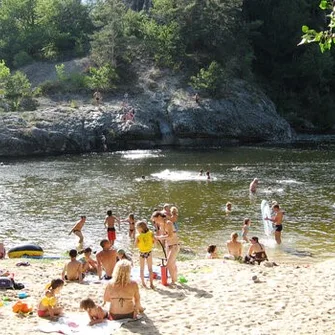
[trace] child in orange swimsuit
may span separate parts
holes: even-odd
[[[61,279],[54,279],[56,280],[52,280],[51,284],[49,285],[44,297],[42,299],[39,304],[37,313],[39,317],[49,317],[53,318],[61,314],[63,310],[61,307],[57,307],[57,300],[56,296],[64,286],[64,281]]]

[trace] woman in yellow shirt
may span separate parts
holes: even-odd
[[[147,287],[144,280],[144,272],[145,260],[147,261],[148,271],[149,271],[150,285],[152,289],[154,288],[153,281],[152,258],[152,251],[154,244],[154,237],[153,232],[148,229],[146,222],[142,221],[138,221],[136,225],[137,230],[139,234],[136,239],[136,244],[139,250],[140,254],[140,275],[143,287]]]

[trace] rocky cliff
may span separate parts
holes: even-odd
[[[145,80],[140,78],[141,93],[130,95],[126,102],[123,98],[111,98],[99,107],[89,104],[84,104],[76,108],[72,108],[63,104],[57,106],[41,108],[36,111],[29,112],[3,113],[0,122],[0,156],[16,156],[73,153],[134,148],[149,148],[167,146],[202,146],[257,142],[289,142],[294,139],[294,135],[288,123],[277,114],[274,104],[258,89],[243,81],[232,82],[226,97],[218,100],[200,98],[199,102],[194,101],[193,94],[172,85],[167,85],[165,90],[160,84],[164,81],[149,79],[148,74]],[[126,113],[133,108],[135,112],[134,120],[125,120],[130,116]]]

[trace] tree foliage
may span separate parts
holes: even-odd
[[[334,53],[331,47],[335,40],[335,8],[331,0],[143,0],[136,1],[116,0],[0,0],[0,56],[11,69],[20,67],[36,60],[48,60],[62,62],[67,59],[84,55],[90,55],[94,66],[84,74],[69,74],[60,67],[57,81],[43,85],[43,91],[76,92],[91,89],[109,90],[134,81],[132,65],[135,59],[137,64],[150,60],[162,67],[168,67],[183,74],[186,82],[206,94],[218,97],[229,88],[230,78],[240,78],[256,81],[276,103],[279,112],[293,122],[299,129],[306,119],[323,130],[330,128],[334,121],[335,95]],[[18,75],[13,80],[25,86],[23,78]],[[6,90],[3,79],[0,91]],[[319,49],[331,51],[322,55]],[[320,45],[304,45],[314,42]]]
[[[89,15],[88,8],[79,0],[2,0],[0,3],[0,59],[4,59],[9,65],[15,65],[19,66],[30,60],[37,59],[54,59],[71,56],[78,56],[88,52],[89,35],[92,31],[93,27]],[[24,62],[21,62],[24,54]]]
[[[207,69],[202,67],[197,75],[191,77],[190,83],[193,88],[200,91],[205,92],[213,96],[217,96],[225,83],[224,71],[220,65],[215,61],[210,63]]]
[[[19,71],[14,72],[12,75],[9,68],[8,68],[2,59],[0,62],[0,95],[3,96],[5,102],[9,103],[13,110],[18,110],[21,102],[24,97],[32,97],[31,84],[25,74]]]
[[[325,30],[317,31],[314,29],[310,29],[307,25],[303,25],[302,28],[303,35],[301,40],[298,45],[301,45],[311,43],[318,43],[322,54],[323,52],[331,49],[333,43],[335,43],[335,2],[332,0],[321,0],[320,5],[319,3],[319,8],[327,12],[327,18],[328,24]]]

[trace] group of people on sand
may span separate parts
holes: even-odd
[[[112,210],[108,210],[104,223],[107,230],[107,239],[103,239],[100,243],[102,250],[96,254],[96,261],[92,257],[92,248],[86,248],[81,253],[85,254],[81,260],[77,260],[78,254],[77,250],[73,249],[69,251],[70,260],[65,264],[60,278],[54,280],[47,286],[45,295],[39,303],[38,315],[42,317],[55,317],[64,311],[57,305],[57,297],[66,281],[73,281],[82,283],[88,272],[98,275],[99,279],[104,279],[109,281],[104,294],[104,306],[97,306],[91,298],[85,299],[80,303],[80,307],[88,312],[91,325],[109,319],[136,318],[137,314],[145,311],[140,302],[139,286],[136,281],[131,280],[132,259],[122,249],[116,250],[113,247],[116,236],[116,223],[120,228],[120,222],[124,221],[129,223],[129,237],[134,241],[139,253],[140,277],[142,286],[147,287],[144,275],[145,264],[148,268],[150,288],[154,289],[152,259],[152,253],[155,242],[159,242],[166,251],[166,267],[171,279],[170,287],[177,283],[177,270],[176,261],[180,248],[179,240],[177,235],[178,227],[178,208],[165,204],[161,210],[155,209],[151,216],[154,231],[150,230],[146,221],[140,220],[135,222],[134,214],[130,213],[126,220],[121,220],[112,214]],[[82,229],[86,221],[86,216],[81,216],[79,221],[74,225],[70,232],[78,236],[81,246],[84,240]],[[107,301],[111,305],[106,312],[103,308]],[[138,232],[135,237],[135,228]]]
[[[143,312],[144,308],[141,306],[140,299],[139,288],[136,281],[131,280],[131,262],[126,259],[118,261],[113,270],[113,277],[106,286],[103,298],[104,301],[102,306],[97,305],[91,298],[82,299],[78,308],[86,310],[90,319],[89,325],[93,325],[108,320],[116,320],[130,318],[136,318],[138,314]],[[64,279],[54,279],[47,286],[44,296],[40,301],[38,305],[38,316],[45,317],[55,318],[63,313],[63,308],[58,305],[58,297],[64,285]],[[109,310],[105,310],[104,307],[106,303],[110,303]],[[75,262],[72,258],[70,262]]]
[[[246,262],[250,264],[259,263],[268,259],[266,254],[264,245],[259,242],[259,238],[255,236],[250,239],[248,237],[251,221],[249,218],[245,218],[241,230],[241,237],[244,242],[250,243],[247,253],[243,258],[242,255],[242,243],[238,240],[239,234],[236,232],[231,233],[230,241],[229,239],[226,244],[228,253],[223,257],[229,259],[233,259]],[[274,233],[277,244],[281,244],[281,233],[283,229],[282,221],[283,221],[284,212],[276,201],[272,201],[272,206],[273,216],[264,218],[264,219],[272,222],[274,227]],[[212,259],[219,258],[216,245],[209,245],[207,249],[206,258]],[[255,177],[249,186],[249,191],[252,193],[256,193],[259,180]],[[232,203],[227,201],[225,209],[226,215],[230,215],[232,211]]]
[[[268,260],[264,245],[260,243],[258,237],[255,236],[247,240],[250,244],[247,253],[243,258],[242,253],[243,248],[242,243],[238,239],[239,236],[237,232],[232,232],[230,239],[226,243],[228,254],[224,255],[224,259],[231,259],[250,264],[255,264],[256,261],[259,265],[263,261]],[[210,259],[214,259],[219,258],[216,245],[208,245],[207,251],[206,258]],[[248,218],[244,220],[249,220]]]

